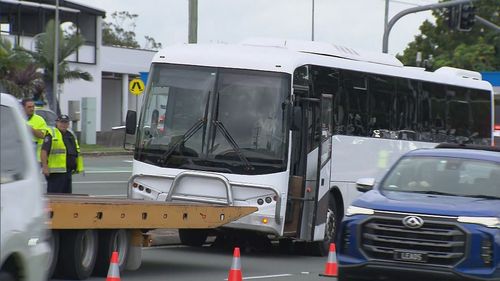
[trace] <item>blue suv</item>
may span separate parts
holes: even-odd
[[[420,149],[409,152],[400,158],[377,184],[374,179],[360,179],[357,183],[357,189],[365,193],[352,203],[348,208],[340,229],[337,245],[339,270],[339,281],[378,280],[404,279],[409,280],[500,280],[500,148],[463,145],[442,144],[432,149]]]

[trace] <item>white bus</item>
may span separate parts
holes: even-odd
[[[494,125],[494,140],[495,146],[496,146],[500,147],[500,92],[497,92],[494,96],[494,116],[495,120]]]
[[[145,97],[136,132],[135,112],[128,112],[127,133],[137,133],[134,153],[133,174],[129,182],[129,197],[138,199],[181,202],[201,202],[230,205],[259,207],[257,212],[229,224],[221,231],[235,231],[240,235],[249,231],[285,241],[297,240],[309,242],[318,254],[326,254],[328,245],[334,238],[336,228],[349,204],[358,194],[355,185],[358,178],[379,176],[404,152],[421,147],[433,147],[439,142],[468,142],[492,145],[492,85],[482,80],[479,73],[453,68],[442,68],[434,72],[404,66],[394,57],[383,54],[369,54],[327,43],[253,39],[237,45],[215,44],[211,45],[195,44],[169,47],[155,55],[150,71]],[[205,242],[207,231],[180,230],[181,241],[192,246]]]

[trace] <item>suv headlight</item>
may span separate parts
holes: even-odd
[[[467,223],[478,224],[491,228],[500,228],[500,219],[495,217],[473,217],[459,216],[457,220],[462,223]]]
[[[351,205],[347,208],[346,214],[345,215],[347,216],[360,215],[372,215],[374,214],[374,210],[372,209],[359,207]]]

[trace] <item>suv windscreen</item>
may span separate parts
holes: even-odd
[[[472,159],[445,157],[431,157],[413,156],[401,159],[394,167],[385,178],[381,184],[380,188],[382,192],[387,191],[394,191],[436,194],[459,196],[483,197],[500,198],[500,164],[494,162]]]
[[[57,115],[53,112],[49,110],[41,109],[36,109],[36,111],[35,113],[43,118],[48,126],[50,126],[55,127],[56,123]]]

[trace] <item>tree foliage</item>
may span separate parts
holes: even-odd
[[[426,21],[420,26],[420,32],[404,51],[403,55],[397,57],[406,65],[416,66],[416,62],[417,52],[421,52],[423,58],[431,61],[430,69],[436,69],[443,66],[449,66],[479,71],[487,71],[500,70],[500,32],[489,27],[477,21],[469,32],[464,32],[449,28],[445,15],[445,9],[441,9],[432,12],[436,19],[436,24]],[[476,9],[476,15],[493,23],[500,27],[500,0],[483,0],[474,2]]]
[[[51,20],[47,23],[44,33],[36,37],[35,47],[35,51],[24,50],[24,52],[28,53],[39,67],[43,69],[43,79],[46,91],[46,97],[52,110],[59,112],[59,108],[53,108],[53,99],[57,97],[53,88],[54,66],[55,33],[54,22],[55,21]],[[92,81],[92,77],[90,73],[81,70],[77,68],[71,69],[67,58],[81,47],[84,43],[84,39],[81,35],[65,33],[59,27],[59,42],[58,47],[59,53],[58,57],[57,80],[59,84],[63,84],[65,81],[70,80],[82,79],[86,81]]]
[[[135,48],[140,48],[139,43],[135,40],[136,35],[134,31],[136,26],[135,21],[139,15],[135,14],[132,14],[126,11],[121,11],[119,12],[114,12],[111,14],[112,22],[108,22],[104,21],[102,29],[102,39],[103,45],[107,45],[124,47]],[[127,25],[127,29],[123,27]]]
[[[126,11],[121,11],[111,13],[111,21],[104,21],[102,29],[102,39],[103,45],[124,47],[137,49],[141,48],[140,44],[137,42],[136,37],[135,29],[138,16],[137,14],[132,14]],[[149,36],[145,36],[145,40],[146,42],[143,48],[146,49],[159,50],[162,46],[161,42],[156,42],[154,38]]]
[[[40,94],[43,90],[43,82],[41,79],[41,74],[37,70],[37,66],[27,54],[12,46],[11,42],[5,37],[0,37],[0,91],[7,92],[19,98],[31,97]]]

